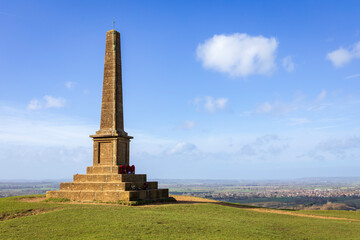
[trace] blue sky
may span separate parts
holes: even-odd
[[[125,130],[134,137],[131,146],[131,162],[136,165],[138,173],[147,173],[150,178],[205,179],[270,179],[310,177],[360,176],[360,138],[360,33],[359,18],[360,2],[354,1],[201,1],[0,1],[0,164],[0,179],[48,179],[69,178],[76,173],[84,173],[86,166],[92,165],[92,141],[88,136],[99,130],[102,83],[106,31],[111,30],[113,16],[116,22],[116,29],[121,33],[125,122]]]

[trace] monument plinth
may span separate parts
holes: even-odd
[[[93,139],[93,166],[87,167],[87,174],[75,174],[72,183],[60,183],[60,190],[56,191],[49,191],[45,194],[47,198],[66,198],[77,201],[102,201],[107,202],[145,200],[150,199],[155,200],[168,198],[168,189],[158,189],[158,182],[146,182],[146,174],[139,174],[129,173],[129,149],[130,141],[133,137],[128,136],[124,129],[122,86],[121,61],[120,33],[114,30],[107,31],[106,42],[103,87],[101,113],[100,130],[94,135],[90,135]]]

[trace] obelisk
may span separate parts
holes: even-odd
[[[102,165],[129,165],[129,145],[131,137],[124,131],[123,106],[122,85],[121,56],[120,33],[114,30],[107,31],[106,40],[105,60],[104,67],[103,90],[101,112],[100,130],[96,132],[96,135],[90,135],[93,139],[93,166]]]
[[[60,190],[54,191],[47,191],[46,196],[48,199],[55,198],[66,198],[75,201],[96,201],[109,202],[128,201],[151,200],[169,200],[169,193],[168,189],[158,189],[158,182],[154,181],[147,181],[146,174],[135,174],[135,168],[133,165],[128,172],[129,164],[129,144],[131,138],[124,130],[122,87],[121,62],[120,37],[119,32],[112,30],[107,32],[106,39],[105,62],[104,67],[103,90],[100,129],[95,135],[90,135],[93,139],[93,166],[88,166],[86,170],[86,174],[75,174],[73,177],[73,182],[68,182],[60,183]]]

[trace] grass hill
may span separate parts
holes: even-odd
[[[100,204],[96,203],[82,204],[67,202],[45,202],[43,196],[12,197],[0,199],[0,239],[360,239],[360,212],[323,210],[303,211],[277,210],[262,208],[252,208],[243,205],[219,202],[205,199],[189,197],[177,197],[178,203],[156,204],[137,206],[126,206],[118,204]]]

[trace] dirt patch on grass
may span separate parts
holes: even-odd
[[[327,216],[323,216],[298,213],[296,211],[292,211],[280,210],[264,208],[250,207],[249,206],[230,203],[217,201],[215,200],[201,198],[189,196],[178,196],[174,195],[171,197],[174,197],[178,202],[175,203],[213,203],[213,204],[243,209],[253,211],[265,213],[269,213],[287,215],[302,217],[321,219],[336,220],[342,220],[355,221],[359,222],[360,220],[358,219],[354,219],[335,217]]]
[[[295,211],[290,211],[273,209],[263,208],[251,208],[243,205],[239,205],[230,203],[222,202],[218,202],[214,204],[216,204],[224,206],[226,206],[238,208],[259,212],[266,213],[271,213],[275,214],[288,215],[300,217],[314,218],[319,219],[338,220],[358,221],[360,221],[359,219],[342,218],[340,217],[323,216],[307,214],[298,213]]]
[[[18,198],[17,201],[26,202],[40,202],[46,199],[46,197],[24,197],[22,198]]]
[[[359,219],[354,219],[335,217],[327,216],[311,215],[299,213],[292,211],[280,210],[270,209],[252,208],[247,210],[250,210],[259,212],[272,213],[285,215],[289,215],[301,217],[315,218],[320,219],[324,219],[341,220],[356,221],[360,221]]]
[[[203,198],[190,196],[182,196],[176,195],[172,195],[170,196],[174,198],[178,201],[174,203],[213,203],[218,202],[218,201],[210,199]]]
[[[57,209],[50,209],[52,210],[46,209],[48,210],[40,209],[29,209],[25,211],[17,213],[11,214],[0,215],[0,221],[3,221],[16,218],[28,216],[34,215],[38,215],[40,214],[58,210],[60,208],[55,208]]]

